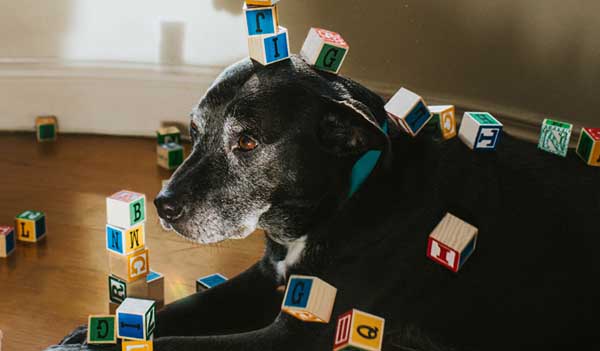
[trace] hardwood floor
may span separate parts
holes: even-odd
[[[86,323],[88,314],[108,313],[108,293],[107,284],[108,260],[105,248],[104,227],[106,223],[105,198],[118,190],[125,189],[145,193],[149,202],[146,225],[146,238],[150,253],[150,264],[152,269],[165,275],[165,297],[167,303],[190,294],[195,290],[195,278],[216,272],[232,277],[247,268],[261,256],[264,248],[262,233],[256,233],[244,240],[230,241],[214,246],[195,245],[161,229],[152,201],[160,189],[162,179],[168,178],[170,173],[156,167],[155,139],[75,135],[59,135],[57,142],[37,144],[34,134],[0,134],[0,224],[14,226],[14,216],[28,209],[44,211],[47,218],[47,238],[38,244],[18,243],[16,252],[7,259],[0,258],[0,328],[4,333],[2,350],[39,350],[57,342],[76,326]]]

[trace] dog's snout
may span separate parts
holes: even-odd
[[[154,201],[156,207],[159,215],[163,219],[169,221],[174,221],[181,217],[183,213],[183,206],[177,203],[176,199],[172,196],[167,195],[169,194],[160,193]]]

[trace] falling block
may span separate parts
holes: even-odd
[[[581,133],[576,152],[588,165],[593,166],[600,166],[600,128],[583,128]]]
[[[336,297],[337,289],[320,279],[316,277],[296,275],[292,275],[289,279],[282,305],[282,311],[283,311],[305,322],[311,322],[328,323],[330,319]]]
[[[340,34],[320,28],[311,28],[300,52],[300,56],[309,64],[320,70],[331,72],[336,74],[338,73],[349,50],[349,46]]]
[[[149,298],[148,287],[147,279],[139,279],[131,282],[127,282],[126,280],[122,279],[115,275],[109,274],[108,277],[108,286],[109,300],[114,303],[119,304],[123,302],[127,297],[142,298]]]
[[[116,310],[117,324],[117,335],[119,338],[136,340],[149,340],[154,332],[155,326],[155,301],[132,298],[126,298]]]
[[[88,344],[116,344],[115,315],[90,315],[88,320],[87,341]]]
[[[288,32],[286,28],[279,26],[277,33],[258,36],[252,36],[248,37],[249,55],[251,58],[263,65],[267,65],[289,58],[289,41]]]
[[[491,151],[496,149],[502,135],[503,125],[489,113],[485,112],[465,112],[461,124],[459,131],[459,137],[471,150],[487,151]]]
[[[334,351],[354,351],[358,350],[375,351],[380,351],[382,347],[385,320],[377,316],[354,309],[344,314],[338,318],[334,342]]]
[[[245,0],[245,3],[248,5],[259,6],[270,6],[274,5],[280,1],[278,0]]]
[[[110,251],[108,252],[109,258],[109,265],[110,273],[118,277],[127,282],[132,282],[141,279],[145,279],[150,270],[149,259],[149,249],[142,249],[128,255],[124,255],[116,254]]]
[[[445,140],[451,139],[457,135],[455,112],[455,107],[452,105],[444,105],[442,106],[429,106],[429,109],[433,116],[430,123],[436,123],[436,128],[440,131],[442,138]]]
[[[107,211],[107,223],[110,225],[122,228],[130,228],[141,222],[145,221],[146,215],[145,196],[146,195],[126,190],[122,190],[112,195],[106,199]]]
[[[184,159],[184,151],[183,146],[173,143],[169,143],[167,144],[157,145],[157,164],[163,168],[170,170],[174,170],[182,164]]]
[[[409,134],[413,136],[416,136],[432,117],[431,113],[422,98],[418,95],[402,87],[385,105],[385,109],[393,122]]]
[[[569,143],[572,133],[573,125],[568,123],[548,119],[544,119],[541,129],[540,139],[538,145],[539,149],[559,156],[566,157],[568,150]]]
[[[446,267],[454,272],[458,272],[459,270],[475,250],[478,232],[477,228],[448,213],[436,227],[429,237],[427,248],[427,256],[434,261]]]
[[[222,274],[216,273],[211,275],[199,278],[196,281],[196,291],[198,292],[207,290],[223,283],[227,281],[228,279],[224,276]]]
[[[106,244],[107,250],[123,255],[127,255],[134,252],[139,249],[143,248],[145,244],[145,226],[143,222],[132,227],[126,228],[122,228],[108,224],[106,227]]]
[[[164,275],[158,272],[150,271],[146,278],[147,290],[147,298],[151,300],[157,301],[164,301]]]
[[[122,343],[121,350],[124,351],[153,351],[153,342],[152,340],[142,341],[134,341],[124,340]]]
[[[44,213],[40,211],[28,210],[15,217],[15,230],[17,239],[21,241],[32,242],[37,242],[46,236],[46,222]]]
[[[243,9],[246,18],[247,32],[249,36],[272,34],[276,33],[277,28],[279,27],[279,23],[277,7],[276,5],[259,6],[255,6],[244,4]]]
[[[9,226],[0,226],[0,257],[7,257],[13,253],[16,248],[16,241],[14,228]]]
[[[51,141],[55,141],[57,138],[58,128],[58,124],[56,116],[41,116],[36,118],[35,124],[36,128],[36,136],[38,142]]]
[[[181,144],[181,135],[180,130],[176,127],[172,126],[170,127],[165,127],[161,128],[156,132],[157,136],[157,141],[158,145],[171,143]]]

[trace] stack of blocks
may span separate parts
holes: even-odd
[[[51,141],[55,141],[57,137],[58,129],[58,124],[56,116],[41,116],[36,118],[35,124],[37,141],[40,142]]]
[[[559,156],[566,157],[568,150],[569,142],[571,137],[573,126],[572,124],[562,122],[549,119],[545,119],[542,124],[541,133],[538,147],[539,149]]]
[[[470,149],[478,151],[492,151],[496,149],[501,137],[503,129],[503,125],[489,113],[485,112],[466,112],[464,113],[459,132],[459,137]]]
[[[289,279],[282,305],[282,311],[295,317],[305,322],[311,322],[328,323],[330,319],[337,293],[337,289],[320,279],[316,277],[296,275],[292,275]]]
[[[402,130],[414,137],[421,131],[432,117],[432,114],[421,97],[407,89],[402,88],[385,104],[385,109],[393,122]]]
[[[157,161],[158,165],[166,169],[171,170],[175,169],[184,162],[184,150],[181,144],[181,135],[179,129],[175,127],[166,127],[158,130],[157,133]]]
[[[475,250],[478,232],[477,228],[448,213],[430,235],[427,247],[427,256],[434,261],[455,272],[459,270]]]
[[[333,351],[354,351],[358,350],[373,351],[381,351],[385,320],[377,316],[354,309],[341,315],[338,319],[335,336]]]
[[[581,133],[576,152],[588,165],[593,166],[600,166],[600,128],[583,128]]]
[[[243,9],[245,15],[248,39],[249,55],[252,59],[264,65],[267,65],[287,59],[290,55],[289,50],[289,38],[287,29],[279,25],[278,11],[276,3],[280,0],[246,0]]]

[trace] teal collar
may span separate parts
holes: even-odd
[[[378,162],[382,152],[378,150],[372,150],[365,153],[353,166],[350,178],[350,190],[348,194],[348,198],[352,197],[360,188],[361,186],[371,174]],[[386,119],[383,124],[382,129],[387,135],[388,132],[388,122]]]

